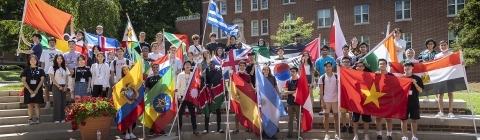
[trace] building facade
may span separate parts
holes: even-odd
[[[270,36],[274,35],[279,27],[279,24],[288,18],[295,19],[298,17],[303,17],[305,22],[314,21],[313,28],[312,37],[317,37],[321,34],[321,44],[328,44],[330,36],[331,26],[333,19],[333,9],[335,8],[339,17],[341,28],[348,44],[353,37],[357,37],[358,41],[368,43],[372,48],[385,38],[387,31],[387,25],[390,21],[390,29],[399,28],[403,31],[402,38],[407,41],[407,47],[415,50],[417,55],[422,51],[426,49],[425,40],[431,38],[438,42],[441,40],[448,40],[451,42],[457,39],[448,29],[448,23],[453,21],[457,14],[466,4],[466,0],[424,0],[420,1],[406,0],[216,0],[219,9],[226,23],[239,25],[241,41],[247,44],[256,44],[259,39],[263,39],[270,44],[274,43]],[[177,18],[176,25],[177,30],[190,36],[194,34],[202,35],[204,31],[201,31],[201,22],[205,28],[205,36],[204,41],[209,42],[208,34],[212,32],[217,33],[217,41],[227,43],[227,35],[223,34],[219,29],[208,24],[205,26],[205,17],[209,4],[209,0],[202,0],[203,14]],[[480,77],[480,74],[472,69],[478,69],[473,67],[467,69],[469,77]],[[472,78],[468,79],[478,81],[480,78]],[[439,51],[438,46],[435,50]]]

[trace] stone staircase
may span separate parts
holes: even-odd
[[[80,140],[81,136],[79,131],[71,131],[71,127],[70,123],[53,124],[52,109],[43,109],[43,104],[41,111],[40,124],[28,125],[26,120],[28,119],[26,105],[22,104],[23,97],[18,96],[19,91],[0,91],[0,140],[67,140],[72,139]],[[421,102],[421,114],[422,119],[418,121],[418,138],[423,139],[452,140],[452,139],[471,140],[480,140],[474,133],[473,121],[470,115],[461,115],[465,114],[466,102],[462,100],[455,100],[454,107],[455,118],[435,118],[435,113],[438,112],[437,105],[432,99],[431,102]],[[216,116],[210,116],[210,133],[196,136],[191,133],[192,129],[189,117],[183,116],[183,131],[179,137],[183,140],[188,140],[192,139],[199,140],[225,139],[225,134],[220,134],[212,131],[216,129]],[[318,101],[313,102],[315,112],[313,122],[313,130],[309,132],[300,134],[303,139],[323,139],[326,132],[323,129],[323,115],[317,115],[320,109]],[[230,130],[235,129],[234,118],[234,114],[227,115],[223,107],[221,128],[226,130],[228,116]],[[240,126],[241,132],[236,134],[231,133],[231,139],[239,140],[252,139],[260,139],[252,133],[243,132],[244,128]],[[167,133],[173,127],[172,135],[168,136],[162,136],[148,137],[145,139],[172,140],[179,140],[178,136],[175,136],[177,126],[170,124],[166,129]],[[280,121],[280,132],[276,134],[276,138],[284,138],[287,134],[287,125],[288,117],[283,117]],[[123,135],[118,132],[115,123],[112,123],[110,139],[122,139]],[[394,120],[394,139],[401,139],[400,124],[400,120]],[[204,115],[198,115],[196,119],[198,131],[203,131],[204,127]],[[142,137],[142,125],[137,122],[138,126],[133,130],[137,137]],[[370,123],[370,128],[372,131],[368,132],[372,140],[375,136],[374,123]],[[353,134],[345,133],[341,135],[342,139],[353,139]],[[480,116],[475,116],[475,123],[480,124]],[[332,129],[333,124],[333,118],[330,118],[330,125]],[[334,135],[333,131],[327,132],[332,136]],[[363,134],[358,135],[363,139]],[[359,128],[363,128],[361,122]],[[296,139],[296,132],[293,137]],[[445,103],[445,108],[449,104]],[[364,133],[362,129],[359,133]],[[148,132],[148,128],[144,131]]]

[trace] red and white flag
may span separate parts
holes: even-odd
[[[342,47],[347,43],[345,39],[344,35],[341,29],[340,24],[338,17],[338,15],[336,9],[334,9],[334,21],[331,28],[330,41],[329,39],[330,44],[329,44],[335,51],[336,56],[335,58],[343,56]]]
[[[295,95],[295,102],[302,106],[302,114],[303,112],[301,123],[302,129],[304,132],[308,132],[312,129],[313,119],[313,109],[311,97],[309,91],[308,81],[306,75],[305,69],[301,69],[300,74],[297,85],[297,89]],[[302,68],[304,67],[302,63]]]
[[[189,85],[186,92],[184,99],[192,103],[196,106],[198,106],[198,98],[200,87],[201,81],[200,70],[195,67],[193,71],[193,74],[190,81],[189,80]]]

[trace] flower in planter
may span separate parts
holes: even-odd
[[[72,128],[73,131],[77,130],[79,124],[83,126],[86,124],[85,120],[90,117],[94,117],[111,116],[116,115],[117,111],[114,106],[113,101],[102,97],[86,97],[80,98],[75,98],[76,102],[65,109],[67,114],[65,121],[73,121],[71,122]]]

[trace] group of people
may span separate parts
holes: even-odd
[[[66,36],[70,52],[63,53],[56,49],[56,38],[48,38],[49,49],[43,50],[40,43],[42,36],[38,34],[32,35],[33,43],[28,42],[26,38],[21,34],[24,43],[31,46],[31,50],[16,50],[20,53],[30,54],[27,63],[29,67],[25,68],[21,75],[24,86],[24,103],[28,105],[29,124],[38,124],[40,115],[39,104],[46,102],[45,108],[50,108],[50,92],[52,92],[55,103],[53,107],[54,114],[53,119],[55,123],[65,123],[66,94],[71,93],[76,99],[83,96],[104,97],[109,97],[111,93],[111,87],[125,75],[133,65],[133,61],[124,57],[126,51],[120,47],[105,54],[99,46],[92,46],[93,54],[85,56],[75,51],[75,47],[79,45],[87,47],[83,31],[78,31],[75,36]],[[369,130],[369,123],[373,121],[371,116],[354,112],[339,108],[338,100],[339,92],[337,88],[338,77],[334,70],[336,65],[346,68],[370,72],[363,62],[363,58],[368,52],[368,44],[363,42],[359,44],[357,39],[353,38],[352,43],[342,47],[344,55],[335,59],[327,54],[331,47],[326,45],[321,47],[321,56],[316,60],[312,60],[309,53],[302,54],[301,62],[303,67],[290,67],[291,78],[280,87],[269,66],[261,66],[262,72],[280,95],[287,95],[288,133],[287,138],[292,138],[294,116],[299,122],[300,106],[294,102],[294,95],[297,87],[300,69],[305,69],[311,94],[318,85],[320,104],[323,110],[320,114],[324,115],[324,126],[326,131],[330,130],[329,125],[330,111],[336,119],[340,112],[341,122],[334,118],[335,128],[335,138],[338,139],[339,132],[347,132],[355,134],[354,140],[358,140],[358,123],[361,116],[365,132]],[[156,34],[156,41],[150,44],[145,42],[146,32],[139,32],[139,39],[140,46],[137,50],[145,61],[152,62],[167,54],[176,76],[175,93],[180,105],[179,115],[183,115],[186,107],[189,110],[193,129],[193,134],[198,135],[195,112],[196,108],[192,102],[182,100],[190,80],[194,68],[201,70],[207,86],[212,86],[214,81],[210,80],[216,73],[222,73],[221,69],[215,66],[214,57],[224,60],[229,51],[243,48],[242,43],[238,41],[236,37],[228,35],[227,45],[216,41],[216,33],[209,33],[210,42],[204,46],[200,44],[200,36],[195,34],[190,37],[194,43],[188,49],[187,58],[184,62],[175,56],[176,48],[171,46],[166,50],[162,32]],[[406,42],[400,38],[402,31],[398,28],[394,30],[395,43],[400,61],[404,62],[405,77],[412,78],[412,89],[410,90],[407,110],[407,114],[402,121],[403,139],[407,140],[407,119],[412,119],[412,140],[416,140],[416,122],[420,117],[419,93],[423,90],[423,83],[420,77],[412,74],[412,70],[415,63],[429,61],[446,56],[452,53],[448,49],[448,43],[444,41],[439,41],[441,53],[434,50],[437,44],[433,39],[427,39],[426,44],[426,50],[421,52],[419,57],[415,60],[415,52],[412,48],[406,49]],[[259,65],[255,60],[255,53],[248,53],[248,61],[240,61],[236,73],[254,88],[257,86],[255,82],[255,67]],[[146,93],[163,77],[159,73],[159,65],[151,63],[152,74],[145,78]],[[384,59],[379,59],[378,64],[380,70],[376,73],[394,75],[386,70],[389,62]],[[375,121],[378,136],[377,140],[382,140],[382,118],[377,117]],[[439,103],[439,112],[437,117],[443,116],[443,94],[438,94],[434,100]],[[216,113],[217,125],[217,132],[222,133],[226,132],[221,128],[221,116],[220,109],[212,111]],[[385,118],[387,123],[387,140],[392,140],[392,119]],[[448,117],[454,117],[452,110],[453,94],[448,93],[450,103]],[[209,115],[205,115],[205,129],[201,132],[204,134],[209,133]],[[278,48],[276,60],[285,60],[283,48]],[[135,124],[125,133],[125,139],[133,139],[137,137],[131,132]],[[293,45],[300,48],[300,34],[296,34]],[[239,120],[236,116],[234,134],[239,132]],[[268,47],[262,38],[258,42],[259,47]],[[103,31],[103,26],[97,26],[97,34],[101,35]],[[179,117],[180,131],[182,127],[182,117]],[[36,120],[33,120],[33,112],[35,108]],[[150,130],[149,136],[155,135],[154,131]],[[330,139],[330,135],[326,134],[324,139]],[[365,133],[365,140],[369,139],[368,134]],[[159,135],[167,135],[163,130]],[[347,112],[351,118],[347,120]],[[247,128],[246,132],[251,132],[251,129]],[[427,96],[425,102],[429,101]]]

